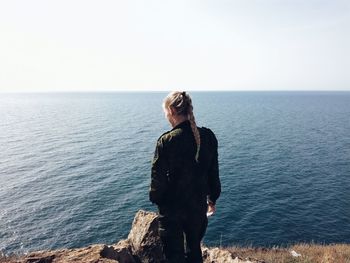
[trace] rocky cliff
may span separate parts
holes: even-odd
[[[156,263],[161,261],[162,257],[161,243],[157,232],[158,224],[157,214],[150,212],[139,210],[133,221],[132,227],[127,239],[119,241],[117,244],[108,245],[102,244],[97,244],[82,248],[70,249],[65,249],[49,251],[41,251],[33,252],[17,258],[0,259],[0,262],[19,263],[65,263],[71,262],[94,263]],[[216,248],[208,248],[204,246],[202,248],[205,263],[211,263],[216,262],[221,263],[243,263],[257,263],[260,261],[249,259],[243,259],[233,256],[233,254],[227,250]]]

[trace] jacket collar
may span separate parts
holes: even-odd
[[[172,131],[178,128],[182,128],[190,126],[190,121],[188,120],[186,120],[182,122],[173,127],[171,131]]]

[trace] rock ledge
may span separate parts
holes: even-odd
[[[66,263],[70,262],[95,263],[159,263],[162,258],[162,248],[158,234],[158,219],[156,213],[141,210],[137,212],[133,221],[132,228],[127,239],[120,241],[116,244],[111,245],[97,244],[82,248],[45,251],[39,251],[33,252],[19,258],[6,260],[7,259],[0,259],[0,262],[17,263]],[[232,253],[227,250],[216,248],[209,248],[202,245],[204,263],[263,263],[262,261],[242,259],[237,257],[234,257]]]

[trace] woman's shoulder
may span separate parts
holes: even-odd
[[[158,142],[165,138],[167,135],[168,133],[169,135],[170,131],[167,131],[165,132],[159,136],[157,140]]]
[[[204,126],[200,127],[198,127],[199,129],[202,133],[212,137],[216,137],[214,132],[209,128]]]
[[[180,129],[176,129],[174,130],[170,130],[165,132],[161,135],[159,137],[157,141],[160,142],[168,142],[172,140],[172,138],[176,137],[181,132]]]
[[[204,140],[209,141],[212,145],[216,146],[218,143],[217,138],[214,132],[210,128],[202,126],[202,127],[199,128],[201,136],[205,138]]]

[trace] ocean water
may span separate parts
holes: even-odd
[[[148,189],[150,181],[150,167],[156,140],[165,131],[171,129],[162,112],[161,103],[167,93],[54,93],[0,94],[0,251],[4,253],[23,253],[34,250],[78,247],[96,243],[113,243],[127,236],[135,213],[140,209],[156,211],[156,207],[148,201]],[[216,214],[210,217],[204,243],[214,246],[227,245],[282,246],[299,242],[340,243],[350,243],[350,92],[306,92],[191,92],[197,125],[209,127],[216,133],[219,143],[219,159],[222,194],[218,201]]]

